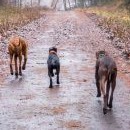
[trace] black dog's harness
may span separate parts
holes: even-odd
[[[53,50],[49,51],[49,54],[53,54],[58,55],[56,54],[58,53]]]

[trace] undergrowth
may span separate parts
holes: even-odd
[[[7,6],[9,7],[5,6],[7,7],[0,7],[0,35],[4,35],[2,36],[6,35],[6,31],[10,29],[14,29],[13,28],[17,29],[17,27],[22,26],[32,21],[33,20],[40,18],[42,16],[43,16],[44,13],[46,9],[45,8],[37,7],[27,7],[23,8],[11,7]]]

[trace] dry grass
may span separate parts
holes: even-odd
[[[108,19],[109,21],[109,19],[115,22],[119,22],[121,24],[125,26],[130,27],[130,15],[128,10],[124,9],[114,9],[98,7],[93,7],[95,8],[90,8],[86,10],[89,12],[91,12],[103,17]]]
[[[44,14],[45,10],[45,9],[37,7],[33,7],[33,8],[26,7],[23,9],[18,8],[14,7],[0,7],[0,33],[1,35],[5,35],[7,30],[14,28],[18,29],[16,28],[19,26],[21,26],[30,22],[33,20],[34,20],[41,17]]]
[[[128,10],[124,8],[118,8],[119,6],[120,5],[112,7],[107,6],[103,7],[96,7],[90,8],[85,10],[85,12],[90,13],[92,13],[98,16],[97,22],[98,20],[98,25],[105,28],[107,32],[112,34],[111,37],[112,39],[116,37],[120,39],[125,45],[124,52],[128,54],[129,57],[130,55],[130,38],[129,40],[130,36],[130,14]]]

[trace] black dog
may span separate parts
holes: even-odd
[[[51,47],[53,48],[49,48],[49,56],[47,61],[48,67],[48,75],[50,78],[50,86],[48,87],[52,88],[53,87],[52,82],[52,78],[54,75],[53,69],[54,70],[55,68],[56,72],[55,74],[57,75],[57,84],[60,84],[59,79],[60,67],[60,63],[59,59],[57,55],[57,48],[55,47]]]

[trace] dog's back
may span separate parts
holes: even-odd
[[[49,48],[49,56],[47,62],[48,66],[53,67],[54,70],[57,66],[61,65],[60,64],[59,59],[57,55],[57,48],[55,47],[51,47],[53,48]]]
[[[104,76],[105,76],[106,80],[110,80],[111,79],[111,75],[117,71],[117,67],[115,62],[110,56],[106,55],[102,56],[104,57],[98,59],[99,65],[99,70],[98,71],[100,78]]]
[[[27,51],[27,43],[25,42],[26,41],[21,38],[17,36],[12,38],[11,38],[9,42],[8,50],[10,54],[15,54],[19,55],[21,53],[24,55],[26,55]]]
[[[48,62],[48,66],[50,66],[54,68],[56,68],[60,63],[59,64],[59,59],[57,55],[53,53],[50,53],[48,59],[47,64]]]

